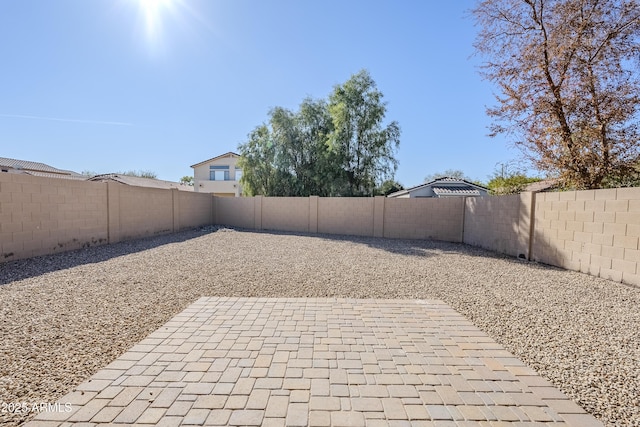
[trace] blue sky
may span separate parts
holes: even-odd
[[[466,12],[476,3],[472,0],[439,1],[423,0],[384,1],[204,0],[22,0],[0,2],[0,156],[43,162],[62,169],[102,173],[130,170],[152,170],[162,179],[177,180],[192,173],[190,165],[238,148],[252,129],[266,120],[269,109],[278,105],[295,110],[304,97],[322,98],[361,69],[368,69],[387,101],[387,121],[397,120],[402,130],[396,179],[406,186],[419,185],[426,175],[448,169],[462,169],[469,177],[486,182],[498,163],[506,163],[521,156],[505,139],[487,137],[489,121],[484,107],[493,104],[495,87],[478,76],[479,57],[472,57],[476,28]]]

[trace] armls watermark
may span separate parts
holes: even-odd
[[[24,414],[50,412],[63,412],[67,413],[72,411],[72,403],[57,403],[41,402],[37,403],[19,402],[0,402],[0,413],[7,414]]]

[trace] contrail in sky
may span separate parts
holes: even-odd
[[[38,116],[25,115],[5,114],[0,114],[0,117],[15,118],[27,119],[56,121],[77,123],[92,124],[108,125],[125,126],[133,126],[133,124],[124,122],[106,121],[83,120],[77,119],[71,119],[50,117]]]

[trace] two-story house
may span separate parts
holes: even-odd
[[[237,162],[240,157],[237,153],[229,152],[190,166],[194,169],[194,191],[201,192],[212,193],[217,196],[238,197],[243,193],[239,182],[242,175],[242,170],[237,167]]]

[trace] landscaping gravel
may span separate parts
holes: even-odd
[[[54,402],[201,296],[324,297],[439,299],[444,300],[608,426],[640,426],[640,289],[586,275],[501,256],[465,245],[439,242],[241,231],[213,227],[21,261],[0,264],[0,401],[4,404]],[[12,414],[1,411],[0,425],[18,425],[30,417],[28,412]]]

